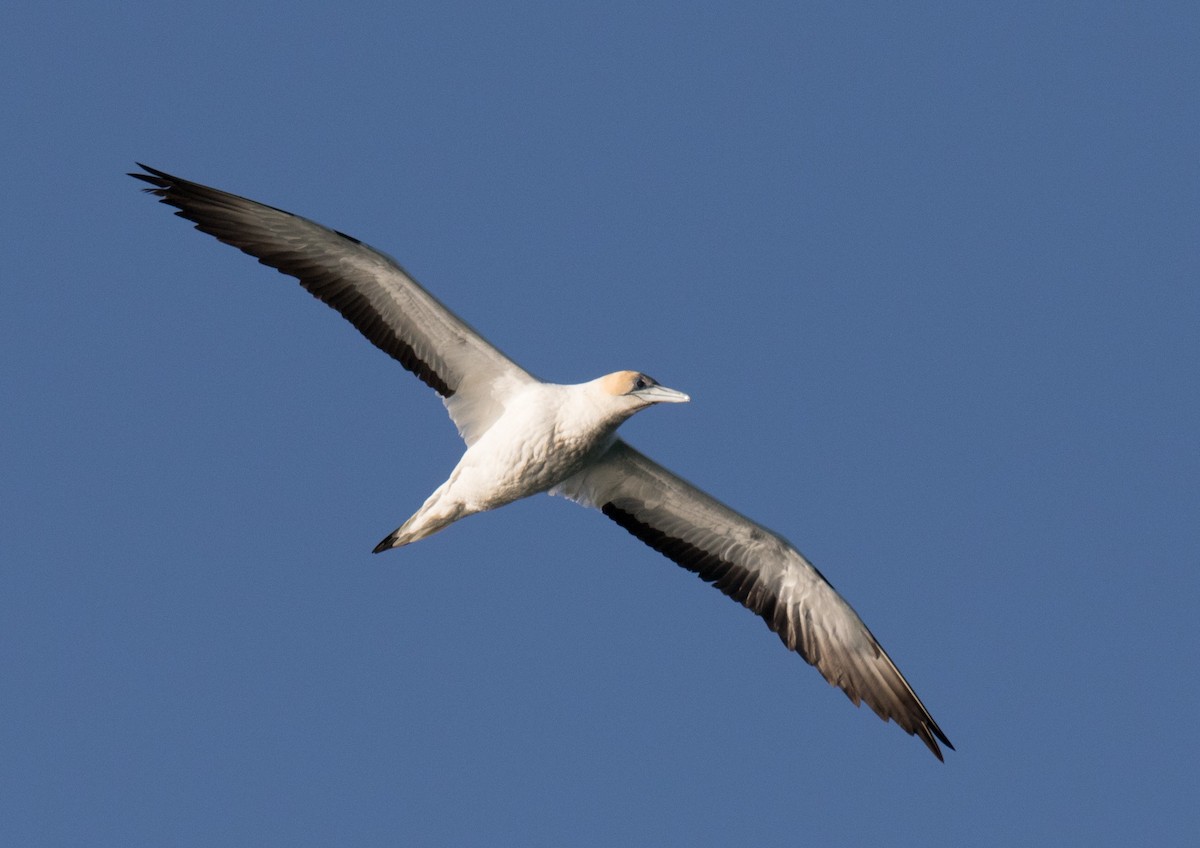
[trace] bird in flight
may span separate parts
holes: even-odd
[[[146,190],[204,232],[297,279],[310,293],[341,313],[372,343],[398,361],[439,394],[467,447],[458,464],[415,514],[374,547],[376,553],[416,542],[467,516],[545,491],[596,509],[642,541],[760,616],[778,637],[857,704],[865,701],[878,716],[919,737],[939,760],[943,758],[938,742],[954,748],[913,690],[854,610],[799,551],[777,534],[743,516],[642,454],[616,435],[617,428],[635,413],[655,404],[687,402],[689,397],[637,371],[618,371],[582,384],[560,385],[540,381],[509,359],[413,280],[394,260],[352,237],[274,207],[170,175],[141,164],[142,172],[129,174],[151,185]]]

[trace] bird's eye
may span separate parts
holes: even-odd
[[[640,390],[646,388],[648,384],[646,378],[639,376],[635,382],[635,389]]]

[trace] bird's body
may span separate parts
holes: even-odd
[[[762,617],[788,648],[796,651],[857,704],[864,700],[879,716],[916,735],[941,759],[938,741],[953,747],[885,652],[854,611],[811,564],[782,537],[740,515],[632,448],[616,435],[622,421],[655,403],[688,401],[687,395],[662,386],[640,371],[618,371],[579,385],[542,383],[509,359],[424,290],[394,261],[353,238],[280,210],[142,166],[146,172],[130,175],[151,184],[150,191],[199,228],[291,276],[354,324],[370,340],[439,392],[467,447],[457,466],[414,515],[374,548],[378,552],[416,542],[467,516],[546,491],[595,508],[646,543]]]
[[[466,451],[448,478],[412,517],[376,547],[377,552],[415,542],[468,515],[493,509],[523,498],[552,489],[581,471],[611,445],[619,424],[635,412],[657,401],[687,401],[687,395],[659,386],[645,375],[625,370],[584,384],[564,385],[533,381],[516,386],[502,401],[503,412]],[[647,391],[660,400],[647,400]],[[645,384],[639,391],[638,380]]]

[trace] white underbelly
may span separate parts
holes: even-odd
[[[453,475],[451,483],[453,494],[476,509],[491,509],[531,495],[546,491],[580,470],[609,441],[610,433],[573,434],[546,423],[502,419],[465,453]]]

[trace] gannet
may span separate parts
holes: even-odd
[[[393,357],[440,395],[467,448],[457,466],[414,515],[374,547],[376,553],[416,542],[467,516],[545,491],[597,509],[631,534],[759,615],[779,638],[858,705],[865,701],[877,715],[920,738],[940,761],[939,741],[954,749],[901,673],[850,605],[797,549],[776,533],[744,517],[639,452],[615,434],[619,426],[632,415],[655,404],[688,402],[688,394],[665,387],[641,371],[621,370],[575,386],[541,382],[508,358],[426,291],[391,258],[352,237],[276,208],[140,165],[144,172],[129,175],[152,185],[146,190],[204,232],[297,279],[307,291],[338,311],[375,345]]]

